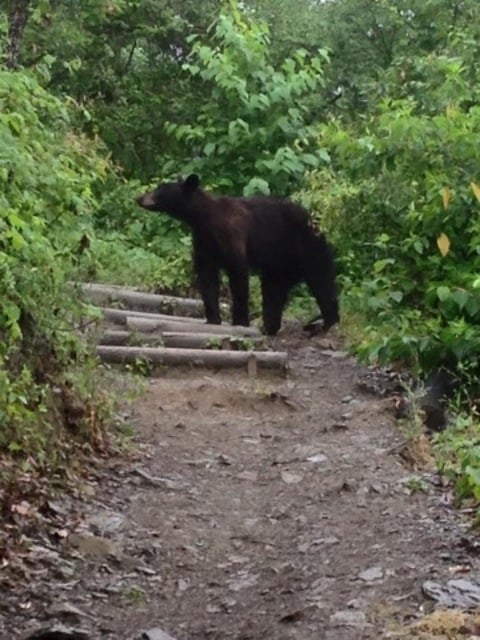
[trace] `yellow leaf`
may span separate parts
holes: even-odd
[[[448,118],[452,118],[455,114],[456,113],[456,109],[455,107],[451,105],[447,105],[446,110],[446,114]]]
[[[441,192],[443,203],[444,208],[447,209],[451,200],[451,192],[448,187],[444,187],[441,191]]]
[[[442,256],[444,257],[449,253],[450,247],[450,241],[447,235],[443,233],[441,233],[439,237],[437,239],[437,245]]]
[[[470,185],[473,193],[479,202],[480,200],[480,186],[479,186],[474,182],[472,181]]]

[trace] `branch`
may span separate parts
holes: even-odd
[[[124,68],[124,72],[125,74],[128,70],[130,66],[137,45],[137,41],[135,40],[134,40],[126,63]]]

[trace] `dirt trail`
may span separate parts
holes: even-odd
[[[47,618],[78,622],[96,638],[134,639],[143,630],[158,626],[177,640],[223,639],[248,640],[346,640],[387,638],[395,625],[412,619],[426,603],[420,590],[423,580],[447,578],[452,565],[468,561],[459,541],[466,530],[431,483],[428,492],[410,492],[412,471],[403,465],[396,446],[403,439],[392,417],[388,401],[362,392],[356,382],[364,369],[339,350],[327,351],[321,340],[277,339],[277,346],[289,349],[291,369],[287,379],[259,377],[251,381],[243,373],[172,372],[148,382],[148,391],[136,407],[134,418],[137,452],[133,459],[107,461],[99,467],[81,506],[84,511],[76,535],[68,537],[57,562],[45,571],[44,587],[30,595],[30,609],[21,610],[26,594],[19,595],[16,611],[4,617],[4,624],[14,621],[19,631]]]

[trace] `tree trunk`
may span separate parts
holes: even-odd
[[[11,0],[10,5],[8,19],[8,35],[7,52],[6,67],[12,71],[17,69],[23,35],[29,16],[29,8],[32,0]]]

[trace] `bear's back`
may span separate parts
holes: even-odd
[[[296,273],[295,264],[300,266],[303,236],[308,231],[309,219],[308,213],[300,206],[286,199],[262,196],[239,199],[251,216],[249,227],[248,242],[248,254],[253,270],[266,271],[279,275],[287,271],[292,274]]]

